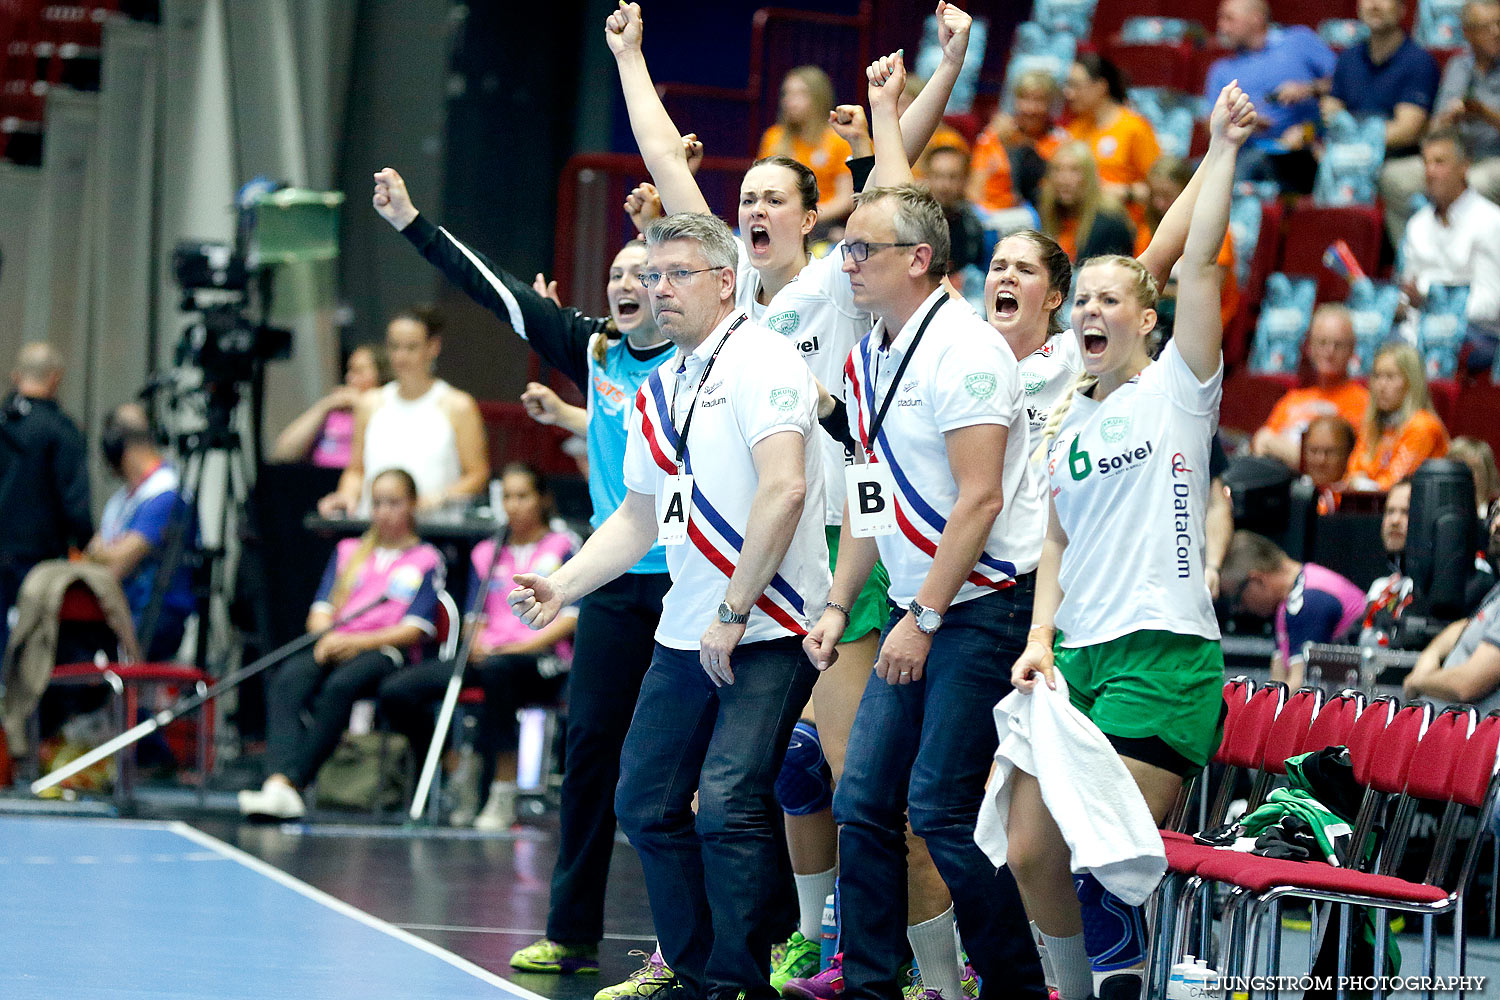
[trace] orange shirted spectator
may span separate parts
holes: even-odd
[[[1113,198],[1103,192],[1090,150],[1086,144],[1076,141],[1062,144],[1049,163],[1037,207],[1043,234],[1053,237],[1077,264],[1091,257],[1114,254],[1131,257],[1135,251],[1137,227]]]
[[[944,148],[958,149],[967,155],[971,153],[971,146],[961,132],[944,122],[940,121],[933,134],[912,168],[914,179],[920,182],[924,179],[925,166],[928,156],[936,150]],[[921,92],[925,84],[924,79],[913,73],[908,75],[906,84],[898,102],[899,111],[903,114]]]
[[[1413,347],[1403,341],[1383,345],[1376,354],[1370,378],[1370,400],[1349,469],[1350,486],[1387,490],[1395,483],[1410,475],[1428,458],[1441,457],[1448,452],[1449,439],[1442,422],[1431,409],[1427,383],[1420,356]]]
[[[1063,90],[1071,118],[1065,127],[1072,138],[1088,143],[1095,157],[1105,190],[1126,205],[1136,222],[1144,221],[1144,207],[1148,194],[1146,182],[1148,172],[1162,153],[1152,127],[1143,116],[1126,106],[1128,99],[1122,74],[1111,62],[1095,53],[1084,53],[1074,62]]]
[[[1310,376],[1302,386],[1291,390],[1278,401],[1265,425],[1252,438],[1252,452],[1257,455],[1276,458],[1292,468],[1298,468],[1303,460],[1303,436],[1314,418],[1336,414],[1356,428],[1363,426],[1370,401],[1369,391],[1349,377],[1349,366],[1355,350],[1355,333],[1352,316],[1346,306],[1326,302],[1314,312],[1304,349]]]
[[[816,66],[800,66],[789,71],[782,84],[778,122],[766,130],[760,142],[758,158],[778,154],[789,156],[810,168],[818,181],[820,224],[842,222],[853,209],[852,179],[845,165],[852,153],[850,145],[827,124],[834,105],[833,88],[827,74]]]
[[[1167,211],[1189,184],[1193,173],[1193,166],[1179,157],[1163,155],[1152,167],[1147,174],[1148,193],[1144,224],[1139,228],[1135,255],[1139,257],[1144,253]],[[1235,255],[1231,233],[1227,231],[1216,262],[1221,278],[1221,323],[1226,330],[1239,308],[1240,297],[1235,268]],[[1175,296],[1174,290],[1163,293]]]
[[[1039,186],[1048,159],[1068,136],[1053,120],[1053,111],[1060,93],[1055,80],[1048,72],[1033,70],[1022,75],[1015,85],[1012,113],[998,110],[976,140],[972,158],[969,200],[985,211],[993,212],[1016,207],[1022,201],[1036,204]]]

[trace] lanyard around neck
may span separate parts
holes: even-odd
[[[945,292],[929,310],[922,321],[896,371],[890,387],[869,428],[866,449],[869,457],[873,457],[874,446],[905,371],[925,333],[926,329],[937,312],[946,302],[947,297]],[[872,383],[871,392],[873,398],[874,388]]]
[[[711,355],[697,384],[685,418],[683,426],[678,434],[678,441],[675,458],[677,466],[681,468],[687,445],[689,433],[699,395],[724,345],[737,328],[746,321],[747,315],[741,314],[729,327],[719,341]],[[671,414],[675,425],[676,399],[677,389],[674,381],[674,388],[671,409]]]

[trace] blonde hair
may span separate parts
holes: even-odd
[[[1377,350],[1371,371],[1385,358],[1390,358],[1403,376],[1406,386],[1404,397],[1399,407],[1383,419],[1373,394],[1371,394],[1361,429],[1365,440],[1365,454],[1369,459],[1377,455],[1382,430],[1387,425],[1397,427],[1404,425],[1419,410],[1433,412],[1426,377],[1421,358],[1415,348],[1403,341],[1386,343]]]
[[[1064,212],[1071,213],[1077,220],[1075,243],[1076,254],[1087,242],[1097,215],[1103,212],[1119,212],[1120,208],[1115,201],[1104,193],[1101,186],[1095,158],[1088,144],[1081,141],[1063,143],[1053,154],[1040,187],[1038,210],[1042,231],[1055,239],[1061,230]],[[1077,204],[1068,210],[1058,204],[1051,178],[1053,165],[1066,158],[1074,162],[1081,170],[1083,176],[1080,197]]]
[[[1483,481],[1476,477],[1476,501],[1481,505],[1488,504],[1500,494],[1500,472],[1492,449],[1488,442],[1468,436],[1460,436],[1452,440],[1449,448],[1448,457],[1468,463],[1473,462],[1481,467],[1483,474]]]
[[[778,107],[778,121],[783,127],[783,134],[776,152],[791,156],[793,133],[808,130],[814,136],[820,135],[828,127],[827,120],[835,105],[833,85],[826,72],[816,65],[802,65],[789,70],[783,80],[783,88],[787,81],[794,79],[801,81],[808,89],[812,107],[808,121],[797,127],[786,120],[784,112]]]
[[[361,537],[359,545],[341,570],[329,595],[328,602],[336,611],[340,609],[352,592],[355,580],[361,567],[367,562],[378,546],[379,538],[376,530],[373,526]],[[376,475],[371,481],[372,490],[375,482],[387,477],[396,477],[403,485],[409,500],[415,502],[418,494],[414,479],[409,472],[400,468],[390,468]]]
[[[1098,377],[1084,372],[1079,372],[1063,395],[1051,410],[1041,433],[1041,439],[1031,457],[1034,462],[1045,459],[1050,450],[1051,443],[1056,437],[1070,409],[1076,395],[1080,393],[1088,394],[1098,384]]]

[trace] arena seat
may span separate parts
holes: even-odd
[[[1318,206],[1304,199],[1293,207],[1286,220],[1284,240],[1277,270],[1290,274],[1313,276],[1318,280],[1317,302],[1342,301],[1348,296],[1348,281],[1323,265],[1323,254],[1335,239],[1344,239],[1367,275],[1376,274],[1383,235],[1381,210],[1376,205]]]

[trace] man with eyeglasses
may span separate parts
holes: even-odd
[[[658,327],[678,350],[649,376],[634,400],[624,465],[627,498],[570,562],[547,579],[521,574],[509,600],[533,629],[634,564],[658,538],[665,545],[672,585],[664,600],[655,648],[623,750],[615,813],[641,859],[662,954],[677,982],[656,997],[776,996],[767,981],[771,946],[790,918],[790,866],[781,834],[773,785],[795,724],[817,676],[799,646],[811,619],[822,612],[830,581],[823,515],[823,460],[808,438],[816,433],[817,384],[791,342],[750,320],[735,304],[735,241],[726,224],[711,216],[678,212],[647,227],[646,285]]]
[[[850,428],[863,453],[850,474],[839,560],[826,613],[803,644],[820,669],[831,663],[846,607],[879,556],[890,572],[890,612],[877,661],[856,713],[844,774],[833,799],[840,838],[844,998],[889,998],[899,995],[896,972],[905,956],[905,822],[924,840],[953,898],[958,927],[987,993],[1045,997],[1042,975],[1014,879],[1006,868],[997,872],[972,837],[997,741],[992,707],[1011,690],[1009,669],[1025,644],[1045,526],[1041,489],[1029,467],[1029,426],[1017,361],[1001,337],[963,301],[949,298],[941,282],[951,246],[942,208],[923,187],[874,187],[857,196],[841,248],[855,303],[878,319],[873,330],[856,346],[845,365],[845,392]]]

